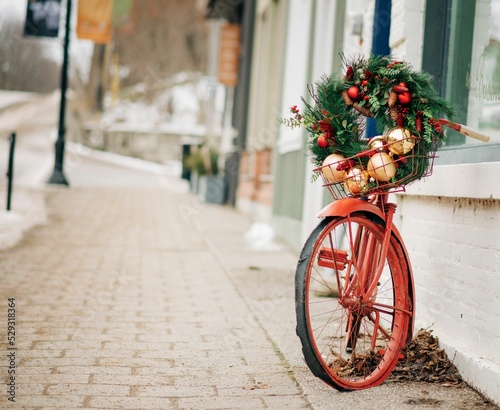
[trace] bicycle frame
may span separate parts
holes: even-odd
[[[388,193],[383,193],[375,196],[371,200],[356,198],[343,198],[333,202],[328,205],[319,212],[317,216],[321,218],[328,217],[345,217],[354,212],[368,213],[373,215],[384,221],[386,229],[384,235],[384,248],[382,252],[385,256],[391,236],[395,238],[402,246],[404,253],[404,258],[407,264],[409,276],[408,279],[408,294],[410,298],[410,305],[412,309],[406,342],[407,343],[411,342],[414,328],[415,306],[415,295],[413,274],[411,266],[409,262],[409,256],[401,235],[393,223],[393,216],[396,208],[396,204],[387,202],[388,197]],[[378,280],[370,279],[371,286],[363,292],[365,296],[369,296],[374,292]],[[383,268],[381,265],[377,270],[375,277],[380,277]]]

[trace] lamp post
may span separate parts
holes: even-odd
[[[65,23],[65,34],[63,48],[63,60],[61,70],[61,87],[60,107],[58,131],[58,136],[55,145],[55,161],[53,174],[48,181],[49,184],[69,185],[63,171],[63,167],[65,143],[65,119],[66,97],[66,93],[68,78],[69,41],[70,37],[71,5],[73,0],[67,0],[66,16]]]

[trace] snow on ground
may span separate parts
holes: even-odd
[[[22,238],[24,233],[36,225],[47,223],[47,217],[45,204],[42,193],[34,190],[16,190],[12,194],[11,212],[6,210],[6,206],[0,213],[0,250],[7,249],[17,244]],[[1,198],[6,198],[6,190],[0,190],[0,194]]]
[[[262,222],[254,222],[249,229],[245,234],[245,240],[248,247],[253,250],[260,251],[277,251],[281,249],[280,245],[275,242],[276,236],[274,231],[272,227],[266,223]]]
[[[180,73],[174,76],[164,88],[154,92],[154,97],[144,98],[146,94],[151,93],[144,84],[139,84],[127,91],[132,95],[127,99],[123,99],[114,104],[108,96],[105,103],[106,109],[99,124],[105,129],[120,130],[125,129],[142,131],[151,130],[156,130],[194,135],[206,135],[208,127],[213,127],[212,133],[221,133],[225,94],[225,88],[210,77],[198,77],[184,73]]]

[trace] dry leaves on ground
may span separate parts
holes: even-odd
[[[439,341],[437,337],[432,336],[432,331],[420,329],[411,342],[403,349],[404,359],[400,360],[390,376],[390,380],[395,381],[423,381],[437,383],[441,383],[447,386],[458,386],[462,385],[462,379],[456,367],[448,358],[446,352],[439,347]]]

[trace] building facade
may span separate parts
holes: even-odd
[[[284,14],[284,21],[274,27],[280,32],[272,45],[256,45],[253,53],[268,53],[267,64],[273,59],[282,67],[280,79],[259,76],[265,64],[252,70],[253,99],[249,105],[249,118],[259,118],[270,131],[266,147],[269,151],[268,182],[272,184],[272,200],[265,204],[270,222],[279,236],[298,252],[317,221],[316,214],[330,199],[319,181],[312,183],[304,130],[278,126],[275,130],[266,123],[276,106],[279,116],[289,116],[289,107],[300,104],[301,96],[308,98],[307,84],[312,84],[322,76],[341,69],[340,52],[349,55],[370,53],[380,39],[380,32],[386,33],[390,52],[394,58],[410,62],[414,68],[429,71],[440,94],[457,106],[458,121],[488,133],[492,139],[486,144],[449,132],[447,144],[439,150],[432,177],[409,185],[406,192],[392,195],[392,200],[398,204],[396,224],[404,237],[413,264],[417,295],[416,328],[431,328],[456,364],[465,380],[494,401],[500,404],[500,355],[495,347],[500,335],[500,185],[496,180],[500,170],[500,0],[289,0],[257,1],[257,10],[264,11],[265,5]],[[256,20],[264,25],[264,14],[257,14]],[[259,126],[247,135],[259,135]],[[279,81],[279,100],[274,94]],[[283,16],[274,15],[275,21]]]

